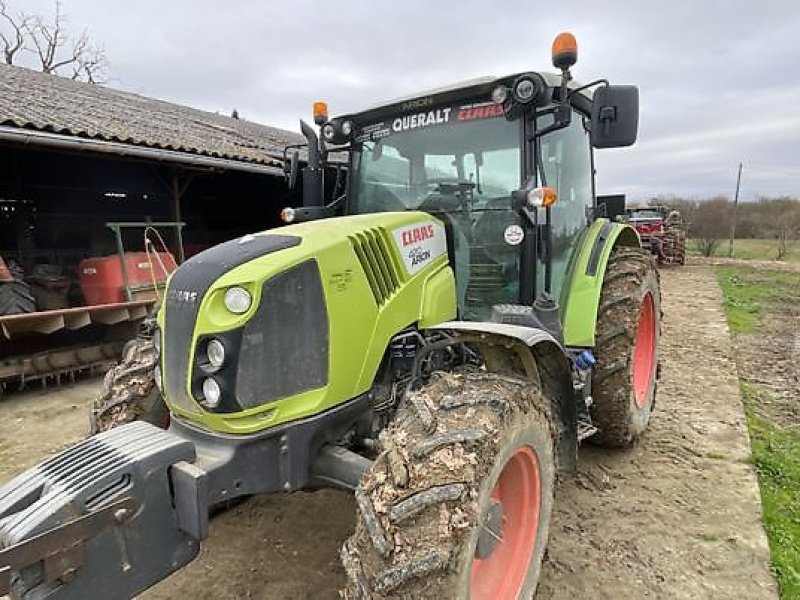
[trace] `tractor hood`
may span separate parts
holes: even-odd
[[[409,325],[429,326],[456,317],[455,279],[448,262],[445,231],[441,222],[422,211],[342,217],[298,224],[232,240],[189,259],[171,277],[159,319],[163,340],[158,377],[166,400],[175,414],[211,430],[232,433],[251,433],[289,421],[314,415],[367,391],[392,336]]]

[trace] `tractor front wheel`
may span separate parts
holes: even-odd
[[[610,258],[602,289],[597,324],[595,353],[597,361],[592,375],[592,391],[593,403],[589,410],[598,432],[590,439],[593,443],[608,447],[623,447],[631,445],[647,428],[654,405],[657,383],[659,338],[660,334],[661,310],[659,280],[653,257],[641,248],[615,248]]]
[[[145,421],[162,428],[167,428],[169,424],[169,411],[156,386],[154,375],[154,369],[156,365],[156,352],[152,335],[144,333],[126,343],[123,349],[121,361],[106,373],[101,393],[90,408],[89,416],[90,424],[90,436],[123,424],[139,420]]]
[[[344,598],[441,598],[465,600],[515,600],[534,596],[547,539],[553,497],[555,468],[550,423],[541,394],[532,384],[486,373],[452,374],[436,374],[430,384],[418,392],[410,392],[392,424],[381,434],[382,452],[362,481],[356,493],[358,512],[355,532],[345,543],[340,554],[349,579]]]

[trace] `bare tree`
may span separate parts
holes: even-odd
[[[729,199],[718,197],[702,201],[698,201],[692,214],[692,221],[689,232],[699,252],[704,256],[710,257],[716,254],[720,239],[725,237],[728,229],[729,209]]]
[[[5,1],[0,0],[0,19],[2,20],[0,26],[0,40],[3,46],[4,63],[9,65],[13,64],[17,54],[25,48],[27,30],[32,24],[32,17],[22,13],[12,14]]]
[[[51,19],[38,15],[31,15],[21,12],[13,14],[8,8],[5,0],[0,0],[0,15],[4,29],[0,34],[6,64],[15,64],[21,53],[26,52],[35,56],[37,67],[41,72],[68,76],[75,80],[80,80],[92,83],[103,83],[106,79],[106,73],[108,65],[103,47],[93,43],[85,30],[75,38],[71,38],[66,29],[66,17],[63,12],[61,1],[56,0],[54,15]]]
[[[794,242],[800,237],[800,202],[793,198],[785,197],[766,199],[760,199],[759,204],[762,209],[764,232],[776,240],[776,260],[783,260]]]

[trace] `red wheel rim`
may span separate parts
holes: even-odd
[[[516,600],[521,592],[535,548],[541,505],[541,479],[538,459],[532,448],[526,446],[517,450],[506,463],[491,494],[492,498],[502,504],[503,522],[501,539],[487,558],[473,560],[471,571],[471,600]]]
[[[654,301],[651,293],[647,292],[644,297],[640,314],[637,330],[634,349],[632,369],[632,379],[635,403],[638,408],[644,408],[648,402],[651,385],[654,374],[654,366],[656,346],[656,326]]]

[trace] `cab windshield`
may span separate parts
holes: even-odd
[[[366,213],[389,211],[449,209],[480,210],[495,208],[494,204],[502,203],[505,209],[509,208],[510,192],[520,186],[519,124],[507,121],[493,104],[447,107],[413,115],[391,118],[364,128],[359,151],[354,158],[353,212]]]
[[[518,230],[518,216],[511,206],[511,192],[520,187],[520,121],[507,121],[501,108],[491,102],[451,106],[389,119],[364,128],[360,135],[360,151],[354,154],[351,212],[366,213],[389,211],[422,210],[440,218],[452,229],[458,301],[461,316],[471,319],[487,318],[492,304],[514,302],[518,299],[518,248],[507,241],[507,231]]]

